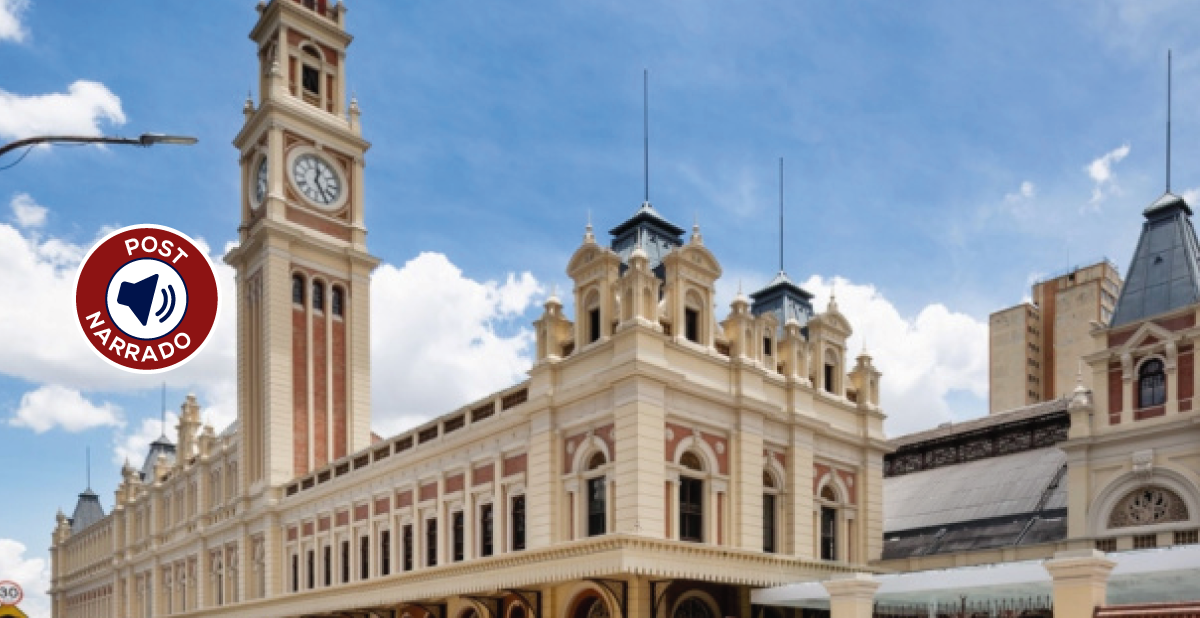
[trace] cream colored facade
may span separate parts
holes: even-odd
[[[992,313],[989,320],[990,413],[997,413],[1026,405],[1068,396],[1075,386],[1080,359],[1092,349],[1091,332],[1095,323],[1108,324],[1112,316],[1122,282],[1115,265],[1106,260],[1082,267],[1077,267],[1064,274],[1042,280],[1031,286],[1031,301]],[[1091,388],[1091,375],[1084,375],[1084,386]]]
[[[597,240],[590,227],[566,268],[574,283],[574,316],[551,296],[536,324],[536,361],[526,381],[386,440],[370,441],[369,275],[378,261],[366,251],[362,194],[365,150],[356,103],[344,106],[345,10],[317,1],[274,0],[262,5],[251,37],[258,47],[262,100],[245,104],[245,125],[235,140],[242,168],[240,243],[225,259],[237,270],[239,401],[237,424],[221,435],[200,426],[200,407],[190,397],[181,410],[175,462],[159,459],[146,479],[127,464],[110,514],[77,533],[61,513],[53,537],[52,609],[58,618],[347,615],[395,611],[395,616],[452,618],[550,616],[750,616],[749,589],[864,570],[881,552],[883,434],[878,372],[865,352],[853,359],[845,346],[852,326],[833,301],[805,324],[757,311],[740,293],[721,322],[712,302],[721,267],[696,227],[653,264],[643,245],[651,230],[673,229],[646,203],[630,221],[650,224],[627,259]]]

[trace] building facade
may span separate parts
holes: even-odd
[[[574,282],[572,313],[552,295],[535,325],[537,352],[527,380],[385,440],[370,434],[369,275],[379,261],[367,251],[363,193],[365,151],[357,102],[344,103],[348,45],[344,7],[319,0],[274,0],[261,4],[252,35],[260,68],[260,102],[246,101],[244,126],[233,142],[241,154],[240,244],[225,257],[237,272],[238,419],[222,434],[202,425],[194,398],[183,402],[175,445],[162,437],[140,471],[127,464],[110,513],[85,508],[87,522],[60,514],[53,536],[51,593],[55,617],[394,615],[413,618],[642,617],[785,616],[778,609],[750,607],[750,589],[862,570],[881,556],[884,440],[879,395],[880,375],[865,352],[853,358],[845,347],[852,325],[833,300],[820,312],[784,273],[749,298],[739,293],[721,320],[713,301],[721,267],[696,226],[687,234],[645,203],[602,244],[590,226],[565,269]]]
[[[1075,386],[1079,360],[1092,349],[1091,331],[1095,323],[1109,324],[1123,283],[1115,265],[1105,259],[1087,266],[1075,267],[1064,273],[1037,281],[1031,288],[1031,300],[993,313],[989,319],[989,411],[995,413],[1069,396]],[[1084,375],[1084,386],[1091,389],[1091,375]]]

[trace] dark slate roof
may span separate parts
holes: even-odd
[[[1115,327],[1134,322],[1200,302],[1200,249],[1190,218],[1192,210],[1182,198],[1168,192],[1144,211],[1145,222],[1109,327]]]
[[[774,313],[781,330],[791,318],[796,320],[802,327],[806,325],[814,313],[811,302],[813,295],[791,281],[782,270],[766,287],[750,294],[752,300],[751,311],[754,315],[760,315],[764,313]]]
[[[79,498],[71,519],[71,533],[79,533],[104,518],[105,514],[98,496],[89,488],[79,495]]]
[[[895,437],[887,441],[894,449],[977,431],[989,429],[1050,415],[1054,413],[1067,411],[1070,401],[1067,397],[1029,405],[958,423],[946,423],[935,428]]]
[[[1065,539],[1067,534],[1066,513],[1067,504],[1066,454],[1056,447],[1047,447],[884,479],[884,559],[890,559],[978,549],[1035,544]]]
[[[164,455],[168,463],[173,464],[175,459],[176,447],[164,434],[151,443],[149,451],[141,469],[141,477],[143,481],[150,482],[154,481],[153,475],[155,464],[159,455]]]
[[[666,254],[683,244],[683,229],[669,222],[658,213],[649,202],[644,202],[636,213],[629,219],[612,229],[610,233],[613,237],[611,248],[620,256],[622,263],[622,270],[627,266],[629,258],[635,247],[640,245],[647,255],[649,267],[662,277],[661,263]]]

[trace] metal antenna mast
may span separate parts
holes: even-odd
[[[160,413],[161,425],[161,433],[162,437],[166,438],[166,426],[165,422],[166,406],[166,387],[165,382],[162,385],[161,409]]]
[[[1167,113],[1166,136],[1166,191],[1169,193],[1171,189],[1171,50],[1168,48],[1167,85]]]
[[[783,274],[784,270],[784,196],[783,157],[780,157],[779,162],[779,232],[780,236],[779,243],[779,272]]]
[[[87,487],[90,491],[90,447],[86,447],[85,451],[86,453],[86,473]]]
[[[648,154],[648,69],[644,69],[643,107],[644,133],[644,202],[649,202]]]

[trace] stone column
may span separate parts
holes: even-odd
[[[872,618],[875,592],[880,585],[869,573],[849,573],[836,575],[829,580],[822,582],[830,596],[831,618]]]
[[[1091,618],[1096,607],[1103,605],[1106,601],[1107,580],[1116,563],[1106,558],[1105,553],[1095,550],[1070,550],[1057,552],[1052,559],[1042,563],[1053,579],[1053,601],[1055,618]]]

